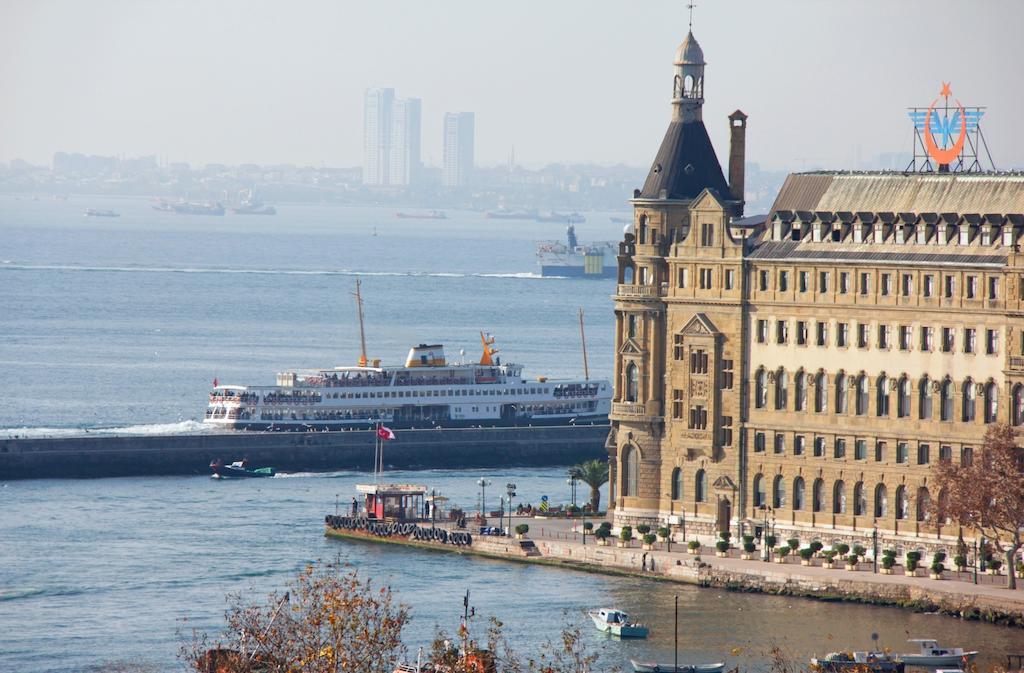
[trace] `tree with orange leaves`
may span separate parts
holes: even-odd
[[[1024,449],[1018,446],[1013,428],[1005,424],[992,424],[986,432],[980,456],[964,464],[957,465],[950,461],[943,461],[934,468],[935,485],[945,497],[932,502],[932,516],[935,521],[951,520],[984,536],[1004,557],[1007,570],[1007,588],[1016,589],[1014,561],[1024,542]]]

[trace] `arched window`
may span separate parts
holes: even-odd
[[[843,480],[839,480],[835,482],[833,492],[833,514],[846,514],[846,501],[845,484]]]
[[[905,485],[899,485],[896,490],[896,519],[903,520],[907,519],[909,512],[909,505]]]
[[[704,469],[699,469],[695,476],[695,493],[694,498],[695,502],[705,502],[707,495],[707,476]]]
[[[786,487],[784,479],[782,475],[778,475],[774,478],[773,489],[773,497],[772,506],[775,508],[781,508],[785,506],[786,496]]]
[[[880,417],[888,417],[890,404],[889,399],[889,379],[883,373],[878,379],[876,385],[877,396],[876,403],[876,414]]]
[[[985,387],[984,396],[985,418],[985,423],[995,423],[998,417],[998,388],[994,382],[989,382]]]
[[[836,413],[843,414],[847,413],[847,389],[848,385],[846,375],[840,371],[836,378]]]
[[[775,392],[776,393],[775,406],[775,410],[783,410],[787,409],[788,403],[787,376],[785,371],[781,369],[776,373]]]
[[[638,495],[639,451],[635,447],[627,446],[625,450],[622,467],[622,495],[626,497],[634,497]]]
[[[682,98],[682,81],[680,76],[676,75],[674,78],[673,91],[673,98]]]
[[[634,268],[632,264],[629,264],[624,267],[623,272],[623,284],[630,285],[634,284],[634,280],[635,274]]]
[[[639,369],[635,363],[628,363],[626,370],[626,402],[634,402],[638,401],[639,382]]]
[[[949,509],[949,495],[946,488],[942,488],[939,493],[938,500],[938,521],[945,524],[952,523],[948,513]]]
[[[755,379],[755,404],[756,408],[765,408],[767,405],[768,392],[767,391],[767,373],[763,368],[758,370]]]
[[[887,490],[886,486],[880,483],[875,487],[874,508],[874,516],[877,518],[882,518],[886,516],[888,511]]]
[[[819,512],[823,511],[824,497],[824,484],[823,479],[819,478],[814,481],[812,496],[812,507],[814,512]]]
[[[794,479],[793,488],[793,498],[792,509],[798,511],[803,510],[805,506],[805,483],[803,477],[798,476]]]
[[[764,480],[762,474],[758,474],[754,477],[753,484],[753,506],[756,508],[766,505],[766,500],[764,486]]]
[[[819,413],[823,413],[827,411],[828,388],[828,380],[825,372],[819,372],[816,377],[814,398],[815,402],[815,411]]]
[[[919,418],[923,420],[930,420],[932,417],[932,398],[930,381],[927,375],[920,379],[919,384]]]
[[[863,374],[857,379],[856,410],[856,415],[865,415],[868,413],[869,399],[869,389],[870,385],[867,376]]]
[[[925,486],[918,489],[917,500],[917,515],[916,520],[920,522],[925,522],[931,520],[931,501],[929,491]]]
[[[897,418],[909,418],[911,411],[911,385],[909,380],[906,376],[902,376],[899,380],[897,386]]]
[[[683,495],[682,471],[678,467],[673,470],[672,475],[671,490],[672,500],[682,500]]]
[[[1012,425],[1017,426],[1024,424],[1024,386],[1017,384],[1013,387],[1012,396]]]
[[[808,374],[802,370],[797,373],[795,380],[795,397],[796,411],[807,411],[808,387]]]
[[[854,487],[853,495],[854,501],[854,516],[865,516],[867,509],[867,500],[864,493],[864,486],[862,482],[857,482]]]
[[[942,383],[940,387],[940,419],[944,421],[949,421],[953,420],[953,382],[947,377]]]
[[[967,378],[962,387],[962,422],[973,422],[976,417],[976,388],[972,378]]]

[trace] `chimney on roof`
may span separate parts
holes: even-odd
[[[737,109],[728,117],[730,121],[730,149],[728,173],[730,192],[734,200],[739,201],[739,207],[736,215],[740,218],[743,214],[744,197],[745,163],[745,136],[747,115]]]

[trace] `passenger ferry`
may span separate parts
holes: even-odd
[[[481,332],[483,354],[478,363],[450,364],[446,359],[443,346],[422,344],[411,348],[404,366],[381,366],[378,359],[367,365],[364,354],[360,366],[278,373],[275,386],[214,385],[203,422],[221,427],[247,430],[302,431],[365,429],[379,423],[393,429],[415,428],[494,427],[606,423],[610,409],[611,385],[607,380],[552,380],[542,376],[531,381],[523,377],[521,364],[501,364],[491,338]]]

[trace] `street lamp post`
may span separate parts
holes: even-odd
[[[770,507],[762,504],[761,507],[764,516],[762,532],[762,558],[764,562],[769,562],[770,558],[767,539],[770,534],[769,527],[769,515],[772,511]]]
[[[878,534],[877,519],[873,525],[872,537],[873,545],[873,571],[876,575],[878,572]]]
[[[576,507],[577,495],[577,485],[578,479],[574,475],[570,475],[566,482],[570,486],[571,496],[571,502],[572,506]]]
[[[979,546],[977,537],[975,537],[974,542],[974,563],[972,564],[973,568],[973,582],[976,586],[978,583],[978,568],[980,563],[979,552]]]
[[[482,477],[477,480],[477,485],[480,486],[481,491],[480,508],[480,513],[481,517],[484,517],[486,513],[485,498],[485,493],[486,487],[492,483],[492,482],[483,477]]]
[[[516,493],[516,484],[510,482],[506,484],[508,500],[509,512],[509,523],[508,530],[511,535],[512,525],[512,500]]]

